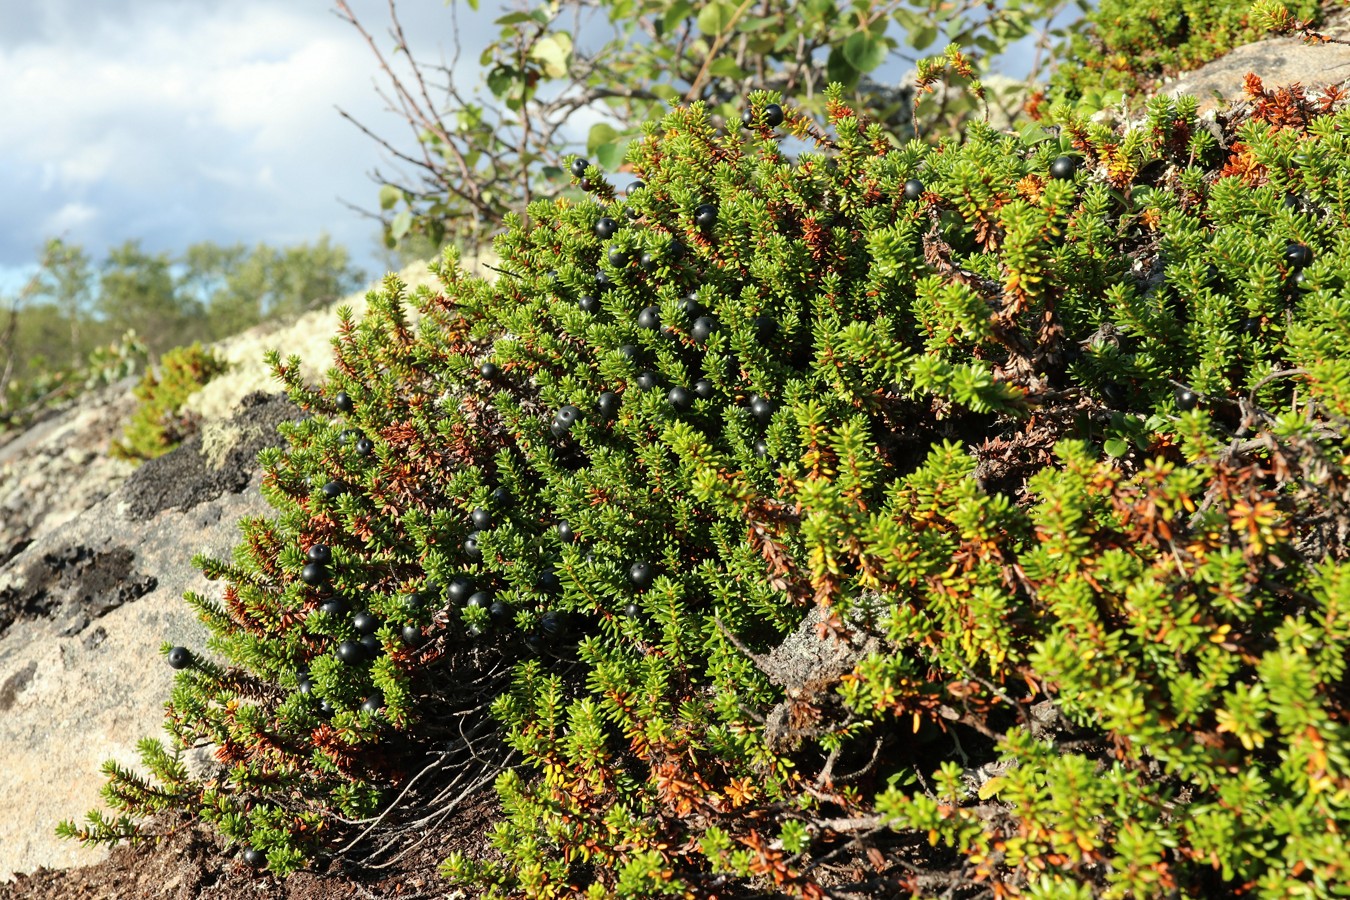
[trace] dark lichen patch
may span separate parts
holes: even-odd
[[[15,582],[19,586],[0,589],[0,637],[16,622],[63,617],[69,621],[60,629],[63,636],[78,634],[92,622],[124,604],[138,599],[153,590],[158,584],[156,577],[134,571],[135,554],[125,546],[102,551],[79,545],[68,545],[30,562]]]
[[[0,686],[0,712],[10,709],[14,704],[19,694],[26,689],[31,682],[37,670],[37,665],[36,661],[30,661],[27,665],[7,678]]]
[[[173,452],[148,461],[133,474],[124,487],[127,514],[134,520],[143,521],[166,509],[188,510],[228,493],[238,493],[244,490],[258,469],[256,458],[261,449],[283,445],[276,429],[280,422],[302,418],[299,409],[284,396],[256,392],[243,398],[238,413],[223,427],[238,436],[228,446],[214,445],[204,446],[204,433],[195,434]]]

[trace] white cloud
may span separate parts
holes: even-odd
[[[373,246],[372,224],[344,207],[339,198],[372,206],[375,189],[365,174],[385,162],[375,144],[338,116],[337,105],[397,143],[409,141],[403,121],[384,111],[373,87],[377,63],[354,30],[331,14],[327,0],[280,3],[264,0],[5,0],[0,5],[0,107],[7,114],[0,140],[0,266],[23,266],[51,233],[62,233],[96,253],[132,237],[142,239],[149,249],[175,251],[196,240],[286,243],[312,239],[325,230],[363,257]],[[442,0],[403,0],[398,8],[418,53],[433,55],[451,20]],[[353,0],[355,11],[385,47],[386,12],[380,0]],[[467,33],[490,34],[491,11],[459,14]],[[471,45],[464,58],[477,60]]]

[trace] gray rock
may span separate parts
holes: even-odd
[[[1308,45],[1299,37],[1279,37],[1262,40],[1236,48],[1224,56],[1165,84],[1159,92],[1167,96],[1192,95],[1200,101],[1199,111],[1203,113],[1229,102],[1244,101],[1243,81],[1246,74],[1252,72],[1260,76],[1267,90],[1297,83],[1309,90],[1340,84],[1350,78],[1350,46],[1336,44]],[[1350,40],[1350,13],[1343,10],[1317,30],[1331,37]]]
[[[144,736],[162,736],[163,707],[174,675],[158,652],[165,641],[203,649],[206,633],[182,598],[186,590],[218,597],[223,585],[209,583],[190,560],[199,551],[227,559],[238,540],[237,520],[271,512],[258,490],[257,450],[279,442],[275,423],[300,413],[284,399],[252,396],[231,421],[218,427],[207,456],[198,435],[172,453],[144,466],[110,495],[60,527],[46,531],[0,568],[0,795],[6,800],[6,815],[0,818],[0,879],[40,866],[59,867],[95,862],[105,854],[56,837],[52,829],[59,819],[82,820],[87,810],[104,805],[98,793],[105,780],[99,769],[106,759],[137,768],[136,743]],[[207,770],[210,759],[192,758],[194,770]]]

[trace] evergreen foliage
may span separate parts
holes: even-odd
[[[129,837],[136,818],[176,805],[210,820],[281,874],[350,843],[353,823],[430,822],[449,794],[415,805],[415,781],[446,766],[493,775],[503,811],[488,858],[450,857],[444,875],[486,897],[1017,896],[1040,897],[1325,896],[1347,883],[1350,595],[1347,445],[1350,251],[1350,111],[1250,81],[1251,113],[1211,129],[1196,119],[1194,100],[1155,100],[1128,129],[1091,124],[1061,104],[1032,135],[972,126],[960,140],[895,145],[831,91],[825,128],[768,91],[750,95],[751,127],[719,132],[698,103],[648,125],[627,159],[643,184],[620,199],[596,165],[577,165],[591,197],[536,203],[499,238],[500,278],[470,279],[447,256],[440,291],[409,291],[391,275],[359,321],[344,313],[327,382],[301,384],[293,361],[272,360],[293,399],[314,414],[262,457],[275,518],[247,520],[234,560],[198,560],[224,598],[189,597],[213,635],[179,675],[167,715],[171,746],[144,745],[153,780],[113,768],[107,798],[121,816],[63,830],[93,842]],[[224,768],[205,782],[187,778],[178,754],[209,745]],[[785,135],[811,148],[789,159]],[[761,113],[783,103],[779,129]]]
[[[164,354],[157,366],[147,370],[133,392],[140,402],[125,427],[122,440],[113,443],[109,451],[116,458],[142,461],[159,457],[172,450],[197,429],[197,420],[183,412],[183,407],[188,398],[213,378],[227,370],[228,363],[213,351],[204,349],[198,341],[189,346],[173,349]]]

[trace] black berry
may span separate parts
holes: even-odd
[[[608,253],[607,258],[610,265],[616,268],[624,268],[631,260],[631,254],[627,251],[620,248],[613,248]]]
[[[779,331],[779,323],[774,319],[767,316],[760,316],[753,319],[752,324],[758,341],[762,344],[767,344],[773,342],[778,335]]]
[[[367,438],[363,437],[356,441],[354,448],[356,453],[361,456],[368,456],[373,452],[374,446],[372,442]]]
[[[297,689],[300,694],[305,695],[310,695],[313,691],[313,685],[308,677],[302,677],[297,680]]]
[[[1187,389],[1178,389],[1175,393],[1175,397],[1178,408],[1183,411],[1188,411],[1194,409],[1198,403],[1200,397],[1194,391]]]
[[[345,614],[346,610],[346,605],[341,599],[335,598],[326,601],[319,606],[319,610],[324,613],[333,616],[339,616]]]
[[[573,529],[569,522],[562,520],[556,525],[556,531],[563,543],[569,544],[573,542],[575,538],[575,534]]]
[[[589,165],[589,161],[584,158],[578,157],[570,164],[570,170],[573,175],[578,178],[583,177]]]
[[[637,318],[637,323],[638,327],[649,330],[654,330],[660,327],[660,311],[658,307],[654,306],[647,306],[639,314]]]
[[[1289,242],[1284,255],[1285,261],[1295,268],[1303,268],[1311,264],[1313,260],[1313,250],[1305,244],[1297,242]]]
[[[245,849],[242,855],[243,862],[250,867],[254,869],[261,869],[265,867],[267,862],[266,856],[261,850],[250,847]]]
[[[335,480],[327,483],[320,489],[326,499],[333,500],[342,494],[346,492],[346,486],[344,482]]]
[[[372,634],[368,634],[360,637],[358,642],[365,655],[372,657],[378,653],[382,648],[380,640],[377,635]]]
[[[1050,173],[1052,177],[1058,180],[1064,180],[1071,179],[1077,171],[1078,165],[1078,161],[1076,157],[1068,156],[1060,156],[1053,161],[1050,167]]]
[[[568,404],[559,408],[555,414],[554,419],[554,423],[564,432],[569,431],[578,420],[580,416],[580,410],[576,406]]]
[[[488,608],[489,615],[495,625],[502,626],[507,625],[511,621],[512,615],[511,607],[503,601],[493,601]]]
[[[689,409],[693,402],[694,396],[690,390],[680,386],[674,386],[668,393],[667,398],[672,407],[678,412],[683,412]]]
[[[700,230],[706,231],[712,228],[715,224],[717,220],[717,211],[715,207],[709,204],[704,204],[697,207],[694,212],[695,218],[695,223]]]
[[[606,391],[601,393],[597,399],[597,408],[600,413],[605,419],[610,420],[614,419],[617,415],[621,405],[621,399],[617,394],[611,391]]]
[[[178,670],[184,669],[190,665],[192,658],[191,652],[185,647],[177,646],[170,649],[167,656],[167,661],[171,668]]]
[[[754,112],[752,108],[747,107],[741,114],[741,122],[744,127],[748,128],[753,126],[754,122]]]
[[[639,261],[642,268],[647,271],[651,271],[655,269],[658,262],[657,256],[650,251],[644,251],[641,256]]]
[[[463,603],[476,591],[476,584],[471,578],[460,576],[453,579],[447,588],[447,596],[455,604]]]
[[[548,639],[555,640],[564,636],[568,629],[565,615],[556,611],[548,611],[540,618],[539,631]]]
[[[344,391],[340,391],[334,398],[334,404],[337,409],[344,413],[349,413],[353,411],[354,405],[352,400],[348,394]]]
[[[318,585],[326,581],[329,577],[327,569],[322,565],[313,562],[305,564],[301,572],[301,578],[306,584],[313,585]]]
[[[764,108],[763,115],[763,120],[766,125],[771,128],[775,128],[781,125],[784,120],[784,115],[782,107],[779,104],[771,103]]]
[[[694,392],[700,399],[711,399],[715,394],[715,386],[709,379],[703,378],[696,381],[693,387]]]
[[[682,300],[682,309],[685,314],[692,319],[700,315],[703,311],[702,306],[698,300],[696,292],[690,291]]]
[[[381,692],[377,690],[369,696],[364,699],[360,707],[363,712],[376,713],[384,706],[384,698]]]
[[[626,605],[623,614],[629,618],[637,618],[641,613],[641,607],[635,602],[631,602]]]
[[[629,580],[637,589],[644,590],[650,586],[655,576],[655,572],[652,566],[648,563],[639,561],[631,564],[628,573]]]
[[[488,510],[481,508],[475,508],[470,515],[470,521],[473,527],[478,530],[485,530],[493,527],[493,519],[491,514]]]
[[[561,581],[558,576],[554,571],[549,570],[541,573],[536,579],[534,585],[536,591],[543,593],[555,593],[561,586]]]
[[[362,611],[357,613],[353,619],[353,626],[356,631],[361,634],[371,634],[375,632],[379,626],[379,622],[377,618],[367,611]]]
[[[767,456],[768,452],[768,444],[762,439],[758,439],[754,445],[754,453],[759,458],[763,458]]]
[[[578,307],[584,312],[592,314],[599,311],[600,305],[598,298],[592,295],[581,295],[578,299]]]
[[[640,180],[636,180],[630,184],[627,189],[627,193],[630,194],[635,191],[639,190],[646,185]]]
[[[598,288],[602,291],[607,289],[612,286],[613,282],[609,274],[602,269],[595,271],[594,280]]]
[[[482,378],[486,380],[491,380],[496,378],[499,374],[499,368],[495,363],[489,362],[484,362],[480,367],[479,371]]]
[[[509,490],[504,486],[497,486],[490,495],[490,501],[495,505],[501,508],[509,507],[513,502],[513,497]]]
[[[917,201],[921,199],[925,190],[923,183],[918,179],[909,179],[904,183],[903,192],[905,199],[911,201]]]
[[[491,593],[484,591],[479,591],[472,594],[465,603],[466,607],[488,609],[491,605],[493,601]]]
[[[1119,406],[1124,404],[1127,398],[1126,391],[1118,384],[1114,382],[1108,382],[1102,385],[1102,394],[1104,399],[1110,404],[1114,406]]]
[[[690,336],[693,341],[699,344],[704,343],[715,329],[717,324],[716,320],[708,316],[699,316],[692,324],[690,328]]]
[[[638,349],[635,345],[629,344],[624,344],[619,347],[618,352],[628,360],[634,360],[638,355]]]
[[[331,550],[327,545],[319,544],[314,544],[309,549],[307,553],[307,559],[311,562],[321,565],[326,565],[331,562]]]
[[[473,559],[480,559],[482,554],[479,542],[481,533],[476,531],[467,536],[463,543],[462,547],[466,555]]]
[[[607,239],[613,236],[617,232],[618,224],[613,218],[607,216],[599,218],[594,227],[594,231],[597,236],[602,239]]]
[[[778,408],[778,404],[774,401],[756,395],[751,399],[750,406],[750,411],[760,425],[766,426],[769,424]]]
[[[414,625],[404,625],[401,631],[401,639],[405,644],[410,646],[416,644],[422,637],[421,629]]]
[[[645,371],[638,374],[636,380],[637,386],[643,391],[655,389],[659,384],[659,380],[656,374],[649,371]]]
[[[362,660],[365,655],[365,650],[361,643],[354,641],[343,641],[338,646],[336,652],[338,659],[347,664],[353,664]]]

